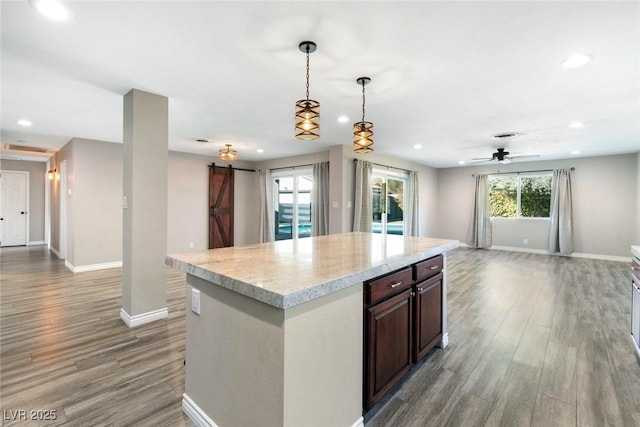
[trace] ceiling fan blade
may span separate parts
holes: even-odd
[[[478,163],[488,162],[493,160],[495,159],[489,158],[481,158],[479,159],[472,159],[471,163],[475,164]]]
[[[493,158],[489,158],[485,157],[486,158],[472,158],[471,160],[483,161],[492,160],[493,160]]]
[[[505,157],[504,159],[499,161],[502,164],[507,164],[511,163],[511,161],[509,157]]]
[[[533,157],[540,157],[540,155],[538,154],[510,154],[510,155],[506,157],[512,158],[516,158]]]

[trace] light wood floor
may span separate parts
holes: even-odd
[[[499,425],[572,426],[640,426],[640,368],[629,339],[630,275],[628,264],[492,251],[459,249],[449,254],[449,348],[436,350],[386,401],[367,416],[366,426],[472,426]],[[0,407],[4,410],[57,410],[57,420],[47,425],[190,426],[190,422],[181,410],[181,398],[184,388],[184,323],[185,295],[184,273],[168,268],[168,319],[129,330],[120,320],[120,269],[73,274],[41,247],[0,249]],[[48,424],[5,421],[4,425],[44,425]]]

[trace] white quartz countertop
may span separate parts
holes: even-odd
[[[640,246],[636,245],[632,245],[631,248],[631,252],[632,256],[636,257],[636,258],[640,259]]]
[[[179,254],[171,254],[166,257],[166,264],[223,287],[279,308],[286,309],[381,275],[430,257],[457,248],[460,242],[452,240],[366,233],[346,233],[324,236],[272,242],[239,247],[233,247]]]

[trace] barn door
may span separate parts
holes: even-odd
[[[210,209],[209,216],[209,249],[216,248],[233,246],[234,212],[234,174],[232,168],[224,167],[209,166],[209,205]]]

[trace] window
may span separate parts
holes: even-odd
[[[295,238],[311,237],[311,192],[313,179],[311,170],[296,170],[295,171],[289,170],[273,174],[274,194],[276,200],[274,204],[275,209],[274,218],[274,231],[275,240],[283,240]]]
[[[404,234],[404,191],[407,180],[407,174],[374,169],[372,173],[372,190],[373,194],[372,201],[373,204],[372,209],[373,216],[372,221],[372,233],[395,234],[401,235]]]
[[[536,174],[499,175],[489,176],[489,200],[491,217],[514,218],[548,218],[550,211],[552,174],[548,173]]]

